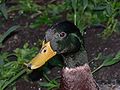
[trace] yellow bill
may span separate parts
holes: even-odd
[[[36,69],[40,67],[46,63],[49,59],[56,55],[56,52],[52,50],[51,45],[50,47],[50,42],[47,42],[46,45],[43,41],[42,49],[41,47],[40,53],[38,53],[36,57],[33,58],[27,65],[28,67],[32,69]]]

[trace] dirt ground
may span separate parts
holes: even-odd
[[[105,40],[100,37],[100,34],[103,30],[103,28],[99,27],[97,28],[91,28],[87,29],[85,37],[85,43],[86,49],[88,53],[88,55],[89,61],[94,60],[95,57],[100,53],[105,56],[110,55],[115,55],[120,49],[120,33],[113,33],[111,37]],[[108,67],[105,67],[94,73],[94,75],[93,75],[98,84],[102,87],[102,90],[120,90],[120,85],[119,87],[120,81],[120,62],[116,64]],[[94,61],[90,63],[91,68],[94,69],[94,67],[98,67],[102,62],[102,61],[98,59],[97,61]]]

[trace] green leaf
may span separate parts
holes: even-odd
[[[120,51],[115,55],[114,60],[119,61],[120,61]]]
[[[87,8],[88,4],[88,0],[84,0],[82,1],[83,3],[83,10],[85,10]]]
[[[59,86],[58,82],[57,81],[53,79],[54,80],[52,80],[49,82],[39,82],[39,85],[42,87],[44,87],[48,89],[48,90],[52,90],[54,88],[58,88]]]
[[[9,30],[5,32],[0,38],[0,42],[1,44],[8,35],[9,35],[18,28],[21,26],[17,25],[16,26],[12,26],[12,27],[8,29]]]
[[[76,25],[77,24],[76,20],[77,16],[77,12],[78,0],[71,0],[73,11],[74,9],[74,24]]]
[[[108,66],[118,63],[120,60],[120,50],[115,56],[114,58],[109,58],[103,61],[102,65],[104,66]]]
[[[16,90],[16,87],[14,85],[13,90]]]
[[[99,11],[105,10],[106,8],[107,7],[102,5],[100,6],[96,6],[94,9],[94,10]]]
[[[110,16],[112,15],[112,8],[110,4],[107,4],[106,7],[106,11],[109,17]]]
[[[3,15],[7,21],[8,17],[7,10],[5,4],[6,3],[2,3],[1,5],[0,3],[0,10]]]
[[[27,71],[24,69],[23,70],[19,72],[16,76],[13,77],[7,82],[3,85],[2,90],[4,90],[8,85],[14,81],[19,77]]]
[[[2,86],[6,83],[6,80],[0,80],[0,90],[2,90]]]
[[[0,59],[0,65],[3,65],[4,63],[4,61]]]
[[[48,89],[46,90],[53,90],[53,88],[59,88],[59,84],[56,80],[60,78],[58,77],[52,80],[49,79],[46,74],[44,74],[44,78],[49,82],[39,82],[40,87],[44,87]]]
[[[112,57],[108,56],[107,57],[100,66],[96,68],[96,69],[91,72],[94,73],[103,67],[109,66],[117,63],[120,61],[120,51],[118,51],[116,55],[114,57],[110,56]]]
[[[28,43],[25,43],[23,47],[24,48],[18,48],[14,50],[15,54],[16,58],[17,56],[17,61],[21,63],[21,64],[25,62],[27,62],[33,58],[38,52],[38,48],[36,47],[29,48]]]
[[[116,4],[116,8],[119,9],[120,9],[120,2],[117,2]]]

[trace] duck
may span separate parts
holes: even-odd
[[[80,31],[75,24],[70,21],[66,20],[54,24],[49,28],[47,30],[45,34],[45,37],[43,41],[42,46],[39,52],[27,65],[30,69],[36,69],[41,67],[55,56],[57,55],[61,55],[63,58],[64,62],[64,66],[61,72],[61,76],[60,89],[58,90],[99,90],[99,88],[92,75],[90,68],[88,64],[87,52],[86,52],[84,44],[84,40],[83,36],[80,32]]]

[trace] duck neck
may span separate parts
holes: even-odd
[[[85,50],[80,50],[74,53],[70,53],[66,55],[62,55],[64,56],[64,63],[66,67],[70,68],[74,68],[78,66],[81,66],[88,62],[87,53]]]

